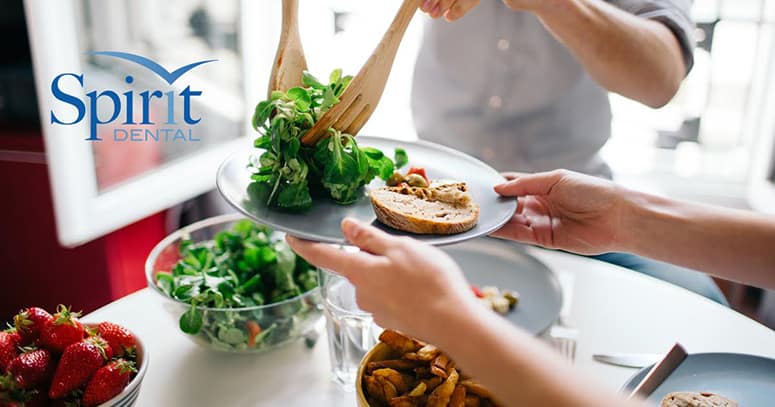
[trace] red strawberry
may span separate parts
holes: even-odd
[[[19,353],[18,348],[21,343],[21,336],[14,329],[6,331],[0,331],[0,374],[6,372],[11,362]]]
[[[87,385],[84,394],[82,401],[84,406],[94,406],[104,402],[112,398],[121,392],[128,384],[132,375],[136,370],[133,363],[122,359],[117,359],[98,369]]]
[[[69,308],[59,304],[58,311],[44,327],[40,335],[40,341],[43,346],[54,352],[63,352],[65,348],[74,343],[81,341],[85,335],[85,329],[81,323],[77,320],[81,313],[72,313]]]
[[[45,382],[50,378],[54,368],[54,364],[50,352],[44,349],[38,349],[23,353],[15,358],[11,363],[8,369],[8,373],[12,374],[17,383],[20,388],[27,389],[34,387]]]
[[[51,314],[39,307],[30,307],[20,311],[14,318],[14,323],[17,330],[22,338],[22,344],[31,344],[36,340],[37,340],[43,328],[52,318]]]
[[[132,333],[122,326],[109,322],[103,322],[98,325],[99,335],[108,342],[113,351],[116,356],[122,356],[126,353],[133,353],[136,346],[136,340]]]
[[[64,397],[71,391],[85,384],[94,373],[98,369],[108,360],[112,357],[112,352],[109,345],[102,339],[98,337],[92,337],[68,346],[63,353],[55,372],[53,380],[48,394],[51,399],[55,399]]]

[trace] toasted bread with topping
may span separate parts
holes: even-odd
[[[695,392],[673,392],[666,395],[661,402],[661,407],[737,407],[738,403],[723,396],[716,394],[703,392],[699,393]]]
[[[478,221],[479,211],[479,205],[474,202],[467,190],[466,184],[461,182],[432,184],[428,187],[413,187],[404,185],[391,187],[386,187],[371,191],[370,196],[372,205],[378,220],[384,224],[398,230],[419,234],[455,234],[464,232],[474,227]]]

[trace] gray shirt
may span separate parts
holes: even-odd
[[[447,145],[478,157],[500,170],[539,171],[563,168],[610,177],[610,170],[597,153],[610,136],[611,115],[607,92],[592,79],[570,52],[553,37],[532,13],[511,11],[498,0],[482,0],[478,6],[459,21],[451,23],[435,19],[426,25],[423,42],[416,65],[412,93],[412,108],[415,122],[420,138]],[[623,0],[610,2],[626,11],[664,23],[676,36],[681,46],[688,71],[692,64],[693,24],[689,18],[690,0]]]

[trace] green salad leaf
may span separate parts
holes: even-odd
[[[344,76],[338,68],[329,75],[329,83],[325,84],[305,70],[302,77],[303,87],[296,87],[284,92],[274,91],[269,99],[257,103],[252,119],[253,128],[261,135],[254,141],[254,147],[265,150],[257,159],[251,159],[252,181],[247,192],[252,199],[286,211],[303,211],[311,207],[313,195],[326,195],[339,204],[351,204],[360,197],[361,188],[376,177],[386,180],[390,178],[394,170],[406,164],[408,159],[404,149],[396,149],[394,156],[395,162],[376,148],[359,146],[353,136],[333,129],[328,129],[329,137],[321,139],[315,146],[308,147],[301,144],[300,140],[322,115],[339,102],[342,94],[352,80],[352,76]]]
[[[260,309],[247,311],[230,309],[277,303],[300,295],[318,287],[317,269],[296,255],[281,237],[274,236],[270,228],[256,224],[248,220],[243,220],[234,223],[230,229],[217,233],[212,240],[197,242],[187,239],[182,240],[179,246],[180,258],[169,273],[163,272],[156,273],[156,283],[160,290],[172,298],[191,305],[179,320],[179,328],[186,334],[205,336],[216,347],[237,349],[281,342],[287,338],[297,320],[308,313],[315,312],[314,307],[303,301],[292,301],[268,312]]]

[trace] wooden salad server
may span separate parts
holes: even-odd
[[[407,28],[422,0],[404,0],[391,24],[382,39],[366,62],[341,96],[340,102],[327,111],[302,138],[302,143],[309,145],[314,145],[322,138],[327,136],[327,129],[332,128],[349,134],[356,135],[374,111],[380,99],[393,64],[398,47]]]
[[[268,91],[268,95],[271,96],[272,91],[278,90],[284,92],[293,87],[302,86],[301,78],[303,73],[307,68],[307,64],[301,42],[298,26],[298,0],[282,0],[282,24],[280,38],[269,83]]]

